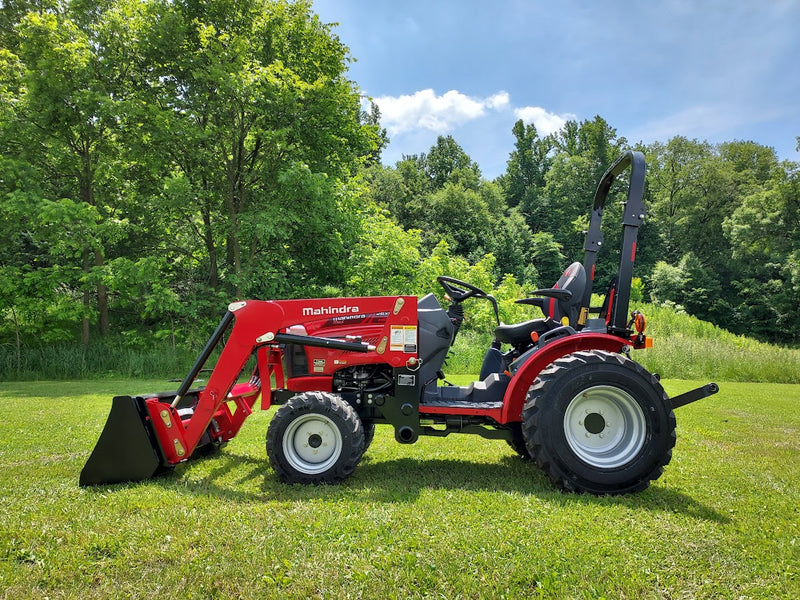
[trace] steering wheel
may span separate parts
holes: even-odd
[[[447,295],[455,302],[460,302],[472,297],[485,298],[490,297],[485,291],[471,284],[448,276],[438,276],[437,280],[444,290]]]

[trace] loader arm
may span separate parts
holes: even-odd
[[[191,418],[186,425],[185,437],[187,446],[187,454],[191,454],[223,403],[229,400],[230,392],[248,360],[257,347],[273,340],[276,332],[283,324],[283,312],[279,304],[273,302],[256,301],[244,303],[234,303],[229,306],[229,313],[235,316],[229,336],[205,387],[200,391],[198,401]],[[244,411],[236,421],[232,421],[228,430],[221,432],[225,441],[236,434],[245,417],[246,405],[239,403],[236,411]],[[248,384],[252,389],[241,391],[261,392],[261,382]],[[182,387],[191,387],[186,378]],[[240,390],[236,397],[243,395]]]

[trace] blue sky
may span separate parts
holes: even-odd
[[[569,119],[581,121],[599,115],[630,142],[666,141],[677,134],[714,143],[748,139],[774,148],[781,159],[800,161],[796,139],[800,134],[800,0],[543,1],[539,0],[315,0],[314,9],[324,23],[340,23],[333,30],[350,50],[353,59],[348,76],[381,107],[383,126],[389,130],[391,141],[383,156],[384,163],[392,165],[404,154],[426,153],[439,135],[452,135],[490,179],[504,172],[514,141],[511,129],[518,117],[535,124],[540,133],[550,133]]]

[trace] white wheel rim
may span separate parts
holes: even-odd
[[[309,414],[296,418],[288,427],[283,438],[282,447],[285,457],[292,467],[298,471],[310,475],[322,473],[336,463],[342,452],[342,436],[336,424],[328,417],[318,414]]]
[[[571,400],[564,415],[564,431],[569,448],[582,460],[592,466],[600,468],[617,468],[625,465],[637,456],[645,444],[647,430],[644,412],[632,396],[623,390],[613,386],[601,385],[585,389]]]

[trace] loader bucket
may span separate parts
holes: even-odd
[[[105,426],[93,451],[81,472],[79,482],[80,486],[90,486],[142,480],[152,477],[162,464],[161,451],[151,427],[145,419],[144,400],[140,397],[118,396],[113,398],[112,407]]]

